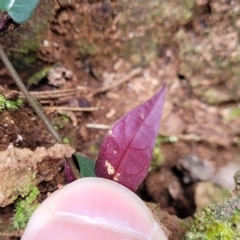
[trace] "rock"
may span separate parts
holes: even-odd
[[[55,177],[58,172],[59,162],[64,156],[69,157],[74,153],[74,149],[67,145],[63,144],[57,144],[51,148],[47,149],[43,147],[38,147],[35,151],[25,148],[22,149],[13,147],[14,146],[10,144],[8,148],[4,151],[0,151],[0,177],[1,181],[0,188],[0,207],[4,207],[14,202],[14,201],[19,195],[23,197],[28,194],[32,187],[44,181],[51,181]]]

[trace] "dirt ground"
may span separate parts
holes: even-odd
[[[119,117],[149,98],[166,83],[168,90],[159,136],[154,153],[154,166],[138,191],[139,196],[146,201],[160,204],[161,209],[180,218],[192,216],[196,211],[211,202],[220,201],[227,195],[226,190],[230,191],[234,189],[233,175],[240,166],[240,132],[239,128],[240,118],[240,76],[239,72],[240,52],[239,47],[240,25],[240,4],[236,1],[198,0],[190,2],[186,0],[180,1],[127,1],[123,0],[107,1],[58,1],[50,3],[50,8],[44,0],[31,20],[0,39],[16,68],[31,92],[41,103],[51,121],[62,137],[78,152],[92,159],[96,159],[101,142],[107,130]],[[14,111],[3,110],[0,114],[0,151],[4,152],[11,145],[20,148],[27,148],[32,151],[39,147],[51,147],[56,143],[26,101],[23,106]],[[39,202],[46,198],[48,193],[52,192],[65,183],[60,156],[53,172],[49,173],[51,177],[42,178],[37,184],[40,191]],[[0,239],[18,239],[23,231],[6,229],[11,223],[14,207],[14,200],[22,193],[18,192],[12,202],[0,208],[0,222],[4,223],[0,228]],[[11,100],[17,88],[6,69],[0,63],[0,93]],[[20,98],[25,98],[19,93]],[[52,165],[51,161],[46,162]]]

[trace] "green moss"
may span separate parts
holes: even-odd
[[[18,49],[22,54],[26,54],[30,52],[34,52],[37,51],[40,43],[40,41],[41,40],[37,39],[33,41],[34,40],[25,39],[25,40],[22,44],[20,48]]]
[[[193,12],[192,10],[194,6],[195,2],[194,4],[194,1],[190,0],[188,0],[184,2],[183,11],[184,20],[187,21],[193,16]]]
[[[151,164],[149,170],[150,171],[154,169],[159,166],[159,165],[163,163],[164,159],[165,159],[163,154],[161,150],[161,144],[164,143],[172,143],[178,141],[178,138],[174,136],[158,136],[157,140],[156,141],[155,146],[153,150],[153,155]]]
[[[30,66],[36,62],[37,60],[35,56],[40,44],[39,41],[39,40],[31,41],[22,39],[20,43],[22,43],[21,46],[18,47],[16,51],[9,51],[8,54],[11,61],[18,70],[24,69]]]
[[[90,153],[94,155],[97,155],[99,151],[99,149],[96,145],[92,144],[89,149]]]
[[[204,98],[210,103],[215,103],[217,100],[218,96],[217,96],[218,94],[216,90],[214,89],[208,89],[204,94]]]
[[[79,49],[79,53],[82,54],[80,55],[84,57],[95,54],[96,52],[96,47],[92,44],[88,42],[84,41],[78,43]]]
[[[240,235],[240,225],[239,227],[240,213],[239,209],[240,207],[240,201],[237,197],[232,199],[227,199],[224,203],[218,204],[214,204],[195,215],[193,223],[190,230],[186,235],[185,240],[228,240],[239,239]]]
[[[3,110],[15,110],[19,108],[22,104],[23,103],[21,99],[18,99],[14,101],[10,100],[7,100],[4,96],[0,94],[0,113]]]
[[[38,51],[42,43],[45,38],[47,28],[49,23],[49,19],[55,14],[55,10],[48,5],[52,6],[55,4],[50,1],[43,0],[42,2],[46,2],[48,4],[40,3],[38,10],[27,23],[22,25],[10,34],[10,36],[6,36],[6,40],[7,46],[11,46],[10,48],[6,48],[8,56],[9,56],[14,66],[18,70],[24,70],[36,62],[37,60],[36,52]]]
[[[68,126],[71,121],[71,120],[67,115],[63,114],[62,114],[54,117],[53,117],[51,121],[54,127],[54,129],[61,132],[63,139],[63,143],[65,144],[69,144],[74,145],[76,140],[76,133],[75,129],[68,130]]]
[[[61,116],[57,116],[52,119],[52,124],[53,122],[54,127],[56,130],[63,129],[67,123],[71,122],[70,121],[69,117],[63,114],[59,115]]]
[[[27,80],[27,84],[30,86],[33,85],[37,85],[41,79],[45,77],[51,68],[52,67],[46,67],[42,69],[36,73]]]
[[[60,116],[61,122],[65,124],[65,123],[69,123],[70,121],[69,117],[63,114]]]
[[[154,169],[160,165],[160,164],[164,162],[164,158],[165,159],[160,146],[156,145],[154,148],[153,152],[153,156],[149,171],[153,170]]]
[[[235,107],[237,108],[232,108],[230,112],[230,117],[231,119],[235,119],[240,117],[240,107]]]
[[[26,225],[35,209],[38,207],[37,196],[39,195],[39,191],[37,187],[36,186],[32,186],[34,187],[31,187],[29,194],[25,197],[16,201],[15,208],[15,212],[13,222],[13,227],[16,229],[22,229],[26,227]],[[28,186],[26,190],[26,192],[28,188],[29,191],[29,186]]]
[[[70,144],[70,140],[69,139],[65,137],[64,139],[63,137],[63,143],[66,144]]]
[[[226,109],[227,113],[223,115],[223,120],[225,123],[229,123],[229,122],[237,119],[240,118],[240,106],[236,106],[238,107],[230,107]]]
[[[160,135],[157,140],[158,141],[160,142],[158,143],[171,143],[178,142],[178,137],[174,136],[166,136]]]

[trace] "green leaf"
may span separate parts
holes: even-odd
[[[4,11],[8,11],[12,6],[14,4],[15,0],[1,0],[0,3],[0,9]]]
[[[74,154],[76,158],[80,168],[80,173],[81,177],[93,177],[97,176],[95,174],[95,161],[87,158],[83,156],[76,154]]]
[[[0,3],[0,9],[4,11],[7,11],[8,13],[12,18],[15,22],[20,24],[28,20],[31,16],[33,12],[37,6],[39,2],[39,0],[1,0]]]

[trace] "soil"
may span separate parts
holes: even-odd
[[[94,1],[62,1],[52,3],[51,12],[44,1],[37,10],[32,20],[3,37],[0,41],[11,56],[12,62],[28,87],[43,106],[49,118],[62,137],[78,152],[92,159],[96,160],[101,142],[110,125],[127,112],[152,96],[165,83],[169,89],[159,134],[160,143],[157,142],[156,149],[162,149],[158,155],[154,154],[154,158],[165,158],[149,174],[143,184],[139,187],[138,194],[143,200],[160,204],[161,210],[181,218],[192,216],[200,206],[196,189],[201,181],[212,181],[222,187],[226,187],[226,182],[231,181],[227,186],[229,191],[234,189],[233,174],[228,174],[227,170],[232,162],[236,165],[235,170],[240,167],[239,156],[240,132],[238,127],[240,122],[239,93],[240,82],[238,69],[240,56],[239,48],[240,24],[240,4],[233,0],[231,5],[225,1],[195,1],[190,5],[187,0],[180,4],[176,1],[156,1],[155,5],[149,1]],[[56,143],[28,104],[24,101],[24,105],[15,111],[3,110],[0,114],[0,151],[5,151],[11,144],[16,147],[34,150],[38,147],[51,147]],[[56,163],[59,169],[51,180],[39,182],[38,187],[41,193],[38,200],[42,201],[61,184],[65,184],[61,162]],[[0,93],[11,100],[18,90],[6,69],[0,65]],[[14,203],[0,207],[1,221],[10,226],[14,208]],[[0,239],[18,239],[23,231],[11,231],[1,228]],[[198,171],[212,171],[209,178],[204,179],[196,175]],[[44,11],[48,12],[42,23],[40,19]],[[179,231],[179,240],[185,232]],[[20,92],[16,95],[24,99]],[[221,197],[212,201],[220,201]]]

